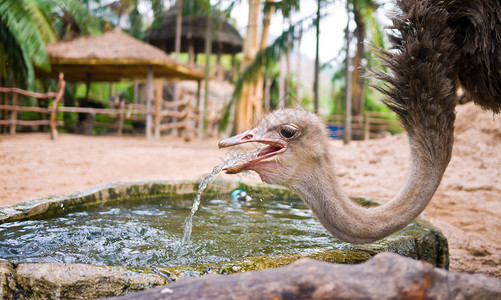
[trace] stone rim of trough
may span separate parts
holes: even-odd
[[[314,251],[293,255],[284,255],[278,259],[273,257],[261,257],[247,258],[240,261],[227,263],[220,263],[217,268],[219,273],[229,273],[281,266],[303,257],[308,257],[330,262],[351,263],[359,263],[382,251],[394,252],[402,255],[427,261],[438,267],[448,269],[449,263],[448,245],[445,236],[422,215],[402,231],[414,231],[415,236],[407,236],[401,235],[393,241],[391,237],[384,240],[386,244],[382,246],[377,243],[364,245],[347,246],[345,250],[351,255],[345,255],[338,250],[322,251]],[[192,197],[196,194],[200,180],[174,180],[168,181],[115,182],[99,185],[69,194],[35,198],[21,203],[0,207],[0,224],[7,222],[24,220],[41,216],[50,216],[68,209],[133,198],[158,197],[169,195],[181,196],[185,198]],[[210,196],[216,194],[227,194],[236,189],[245,189],[250,195],[263,196],[271,195],[284,199],[295,198],[300,199],[294,193],[285,187],[257,182],[247,182],[229,179],[217,179],[208,185],[202,196]],[[171,267],[161,269],[170,274],[177,274],[183,276],[190,276],[190,272],[201,273],[213,272],[216,268],[213,264],[195,268]],[[386,200],[378,198],[362,197],[352,197],[353,200],[363,205],[376,205]],[[426,244],[432,245],[431,249],[425,249]],[[252,269],[250,265],[257,267]]]

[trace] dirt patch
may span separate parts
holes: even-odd
[[[21,134],[14,136],[0,135],[0,205],[12,204],[36,197],[68,193],[103,183],[123,181],[200,179],[210,172],[215,164],[220,163],[228,150],[217,148],[217,140],[197,141],[186,143],[179,139],[166,138],[156,141],[149,141],[142,137],[92,137],[62,134],[57,141],[51,141],[48,134]],[[501,117],[481,110],[472,104],[458,107],[453,157],[438,190],[425,211],[428,217],[441,229],[449,240],[452,270],[474,273],[483,273],[501,278],[501,173]],[[336,168],[342,185],[348,194],[391,198],[396,193],[406,177],[409,155],[406,135],[397,135],[382,139],[363,142],[354,142],[345,147],[339,140],[331,142],[335,153]],[[260,180],[255,174],[231,175],[231,177],[254,181]]]

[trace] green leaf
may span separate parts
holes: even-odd
[[[29,60],[26,62],[27,67],[31,63],[28,61],[31,59],[35,65],[45,70],[50,70],[50,63],[46,52],[43,38],[37,24],[33,19],[33,17],[40,17],[41,15],[37,13],[33,13],[30,3],[24,3],[32,1],[6,0],[0,1],[0,20],[8,29],[15,38],[20,47],[23,52],[23,56]]]

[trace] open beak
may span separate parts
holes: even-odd
[[[255,151],[249,152],[241,154],[235,158],[235,162],[230,163],[230,165],[222,169],[228,174],[234,174],[251,168],[252,167],[265,162],[269,158],[284,152],[287,148],[287,144],[283,140],[266,138],[264,136],[265,132],[263,128],[257,127],[219,142],[219,148],[223,148],[230,147],[247,143],[258,143],[263,144]]]

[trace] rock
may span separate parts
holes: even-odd
[[[14,267],[12,263],[6,260],[0,259],[0,299],[12,299],[14,296],[13,291],[15,291],[14,276]]]
[[[41,263],[20,263],[15,270],[14,274],[16,286],[15,294],[17,295],[16,299],[76,299],[106,297],[125,294],[133,291],[137,291],[166,284],[167,282],[164,278],[145,269],[132,270],[124,267],[114,267],[79,264]]]
[[[392,253],[381,253],[365,263],[354,265],[333,264],[309,259],[302,259],[286,267],[229,275],[208,275],[200,278],[184,279],[169,285],[168,288],[162,287],[114,298],[118,300],[137,299],[501,299],[501,280],[483,275],[450,272],[434,267],[429,263],[408,258]]]

